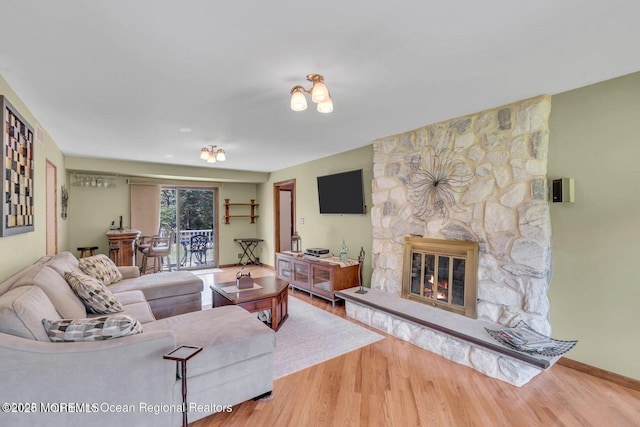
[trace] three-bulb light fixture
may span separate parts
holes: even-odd
[[[225,151],[223,149],[219,148],[215,145],[209,145],[201,149],[201,153],[200,158],[207,161],[209,163],[214,163],[217,161],[225,161],[226,157]]]
[[[333,111],[333,104],[326,85],[324,83],[324,78],[322,75],[314,74],[308,74],[307,79],[313,83],[311,90],[306,90],[302,85],[295,85],[291,90],[291,109],[294,111],[303,111],[307,109],[307,101],[304,93],[310,93],[312,101],[317,104],[317,111],[321,113],[329,113]]]

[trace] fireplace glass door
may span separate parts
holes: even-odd
[[[405,274],[403,288],[403,297],[418,301],[469,316],[475,318],[476,281],[477,265],[477,249],[466,250],[443,248],[444,244],[439,241],[435,247],[430,247],[423,241],[405,247]],[[453,245],[466,244],[474,242],[457,242]]]
[[[411,294],[415,296],[433,300],[442,301],[457,306],[464,307],[465,273],[465,259],[458,258],[451,256],[446,256],[416,252],[412,252],[412,259]]]

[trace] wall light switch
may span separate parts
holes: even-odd
[[[300,224],[304,224],[304,219],[302,216],[300,219]]]

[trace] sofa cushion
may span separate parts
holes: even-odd
[[[54,260],[62,260],[66,262],[75,267],[79,267],[78,259],[71,252],[67,251],[64,251],[59,253],[52,257],[51,258],[49,262],[53,261]]]
[[[114,293],[114,295],[123,306],[124,308],[123,314],[131,315],[135,318],[142,324],[148,323],[156,320],[156,319],[149,304],[146,300],[142,291],[124,291],[126,292]]]
[[[142,332],[142,326],[136,319],[131,316],[120,314],[113,314],[115,315],[103,316],[94,318],[76,319],[67,319],[55,320],[43,319],[42,322],[48,336],[52,342],[75,342],[105,340],[117,338],[137,334]]]
[[[47,263],[47,267],[51,268],[62,277],[64,277],[64,273],[69,272],[83,273],[79,267],[77,263],[70,263],[67,259],[55,257]]]
[[[79,264],[80,269],[86,274],[91,276],[101,281],[105,285],[107,286],[122,280],[123,276],[115,264],[110,258],[103,254],[96,255],[80,259]]]
[[[123,311],[122,305],[113,294],[102,282],[95,278],[86,274],[67,272],[64,277],[67,281],[73,290],[84,303],[90,313],[105,314],[117,313]]]
[[[82,318],[86,317],[86,309],[83,303],[71,289],[65,279],[54,270],[46,265],[37,270],[33,271],[25,275],[17,282],[15,286],[35,285],[42,289],[62,318]]]
[[[160,319],[190,312],[202,310],[202,293],[191,293],[193,294],[181,295],[151,300],[148,302],[156,319]]]
[[[200,346],[204,348],[200,354],[189,361],[188,377],[194,377],[211,371],[212,367],[221,368],[255,357],[273,352],[275,348],[275,334],[273,330],[258,320],[255,315],[238,306],[230,305],[202,311],[187,313],[159,320],[143,325],[143,331],[170,330],[175,333],[177,346],[184,345]]]
[[[5,333],[24,338],[40,341],[49,341],[48,335],[42,326],[42,319],[47,318],[56,320],[61,318],[51,302],[41,288],[33,286],[23,286],[15,288],[0,296],[0,332]]]
[[[16,273],[1,283],[0,284],[0,295],[11,289],[17,286],[19,281],[25,276],[32,277],[42,268],[42,263],[40,260],[33,264],[28,266],[20,270]]]
[[[133,279],[126,279],[110,286],[110,289],[114,292],[119,292],[138,289],[143,291],[146,299],[149,301],[156,299],[202,292],[203,288],[203,284],[202,279],[190,272],[184,271],[176,271],[174,272],[168,272],[152,274],[146,274]]]
[[[113,292],[113,294],[120,303],[124,306],[130,304],[141,303],[145,303],[147,302],[144,295],[142,291],[138,290],[130,290],[132,291],[117,292]]]
[[[125,308],[121,314],[129,315],[137,319],[142,324],[150,323],[156,320],[151,308],[147,302],[140,302],[126,305],[122,306]]]
[[[122,275],[122,278],[125,279],[135,278],[140,276],[140,271],[138,267],[136,266],[117,266],[118,269]]]

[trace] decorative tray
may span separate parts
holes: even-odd
[[[554,339],[539,333],[533,329],[522,320],[514,327],[497,330],[485,329],[495,340],[508,347],[521,352],[532,354],[538,354],[548,356],[559,356],[567,352],[573,348],[578,340],[570,341],[566,341]]]

